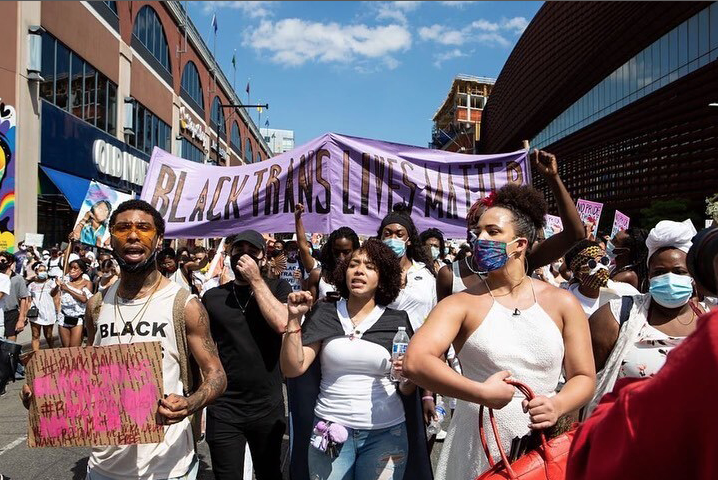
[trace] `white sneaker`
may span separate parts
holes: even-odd
[[[436,441],[442,441],[446,438],[447,434],[447,432],[446,431],[442,429],[436,436]]]

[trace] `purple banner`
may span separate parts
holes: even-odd
[[[249,228],[265,233],[294,231],[293,207],[299,202],[305,206],[304,222],[306,231],[328,233],[342,226],[351,226],[358,234],[374,235],[383,217],[398,203],[405,203],[412,208],[412,217],[419,231],[432,227],[440,228],[448,238],[463,238],[466,234],[466,214],[471,205],[478,199],[509,182],[531,184],[531,176],[526,150],[494,155],[469,155],[352,137],[329,133],[289,152],[259,163],[235,167],[210,166],[181,159],[157,148],[153,152],[141,197],[158,209],[167,222],[166,238],[222,237]]]

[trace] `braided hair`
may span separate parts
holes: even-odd
[[[349,227],[341,227],[331,232],[326,243],[322,247],[319,254],[319,260],[321,264],[321,277],[330,284],[333,280],[333,274],[338,264],[337,259],[333,252],[334,242],[339,239],[346,239],[352,242],[352,250],[357,250],[360,246],[360,242],[358,236],[354,230]]]
[[[638,290],[643,293],[647,292],[648,272],[647,262],[648,254],[648,249],[646,245],[646,240],[648,233],[645,229],[637,228],[629,228],[624,231],[628,236],[626,245],[629,250],[629,255],[631,268],[636,274],[638,278]]]

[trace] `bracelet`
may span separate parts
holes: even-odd
[[[284,334],[292,334],[297,333],[302,331],[300,326],[299,328],[298,328],[294,330],[285,330]]]
[[[422,401],[427,401],[429,400],[434,401],[434,397],[432,396],[423,396],[422,399]]]

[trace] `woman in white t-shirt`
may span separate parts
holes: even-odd
[[[309,313],[313,297],[307,292],[290,293],[288,304],[289,318],[280,356],[282,370],[287,377],[296,377],[303,374],[318,357],[321,363],[321,385],[315,408],[315,427],[308,453],[310,478],[323,480],[356,479],[377,479],[428,478],[426,467],[423,473],[405,473],[408,464],[413,469],[429,463],[412,456],[412,443],[407,432],[407,419],[416,417],[417,407],[412,415],[405,408],[405,398],[415,395],[415,386],[404,379],[395,384],[390,378],[392,339],[400,327],[412,334],[412,328],[406,313],[385,307],[399,294],[401,269],[398,259],[387,246],[374,239],[369,239],[336,270],[334,282],[343,298],[335,304],[319,301]],[[401,375],[402,360],[393,361],[396,375]],[[308,314],[304,324],[300,326],[303,314]],[[297,443],[311,439],[296,439]]]
[[[86,303],[92,296],[92,282],[83,277],[89,267],[84,260],[77,259],[70,262],[68,273],[65,277],[56,279],[56,286],[51,295],[60,294],[60,313],[58,317],[59,331],[62,344],[65,347],[81,346],[83,334],[83,322]]]
[[[53,348],[54,344],[53,335],[53,329],[57,318],[58,306],[52,294],[56,286],[55,280],[48,278],[48,270],[46,265],[38,262],[34,266],[34,271],[35,275],[32,282],[27,286],[30,293],[31,301],[30,309],[27,315],[31,323],[32,335],[32,348],[34,352],[40,349],[40,335],[42,331],[47,342],[49,348]]]

